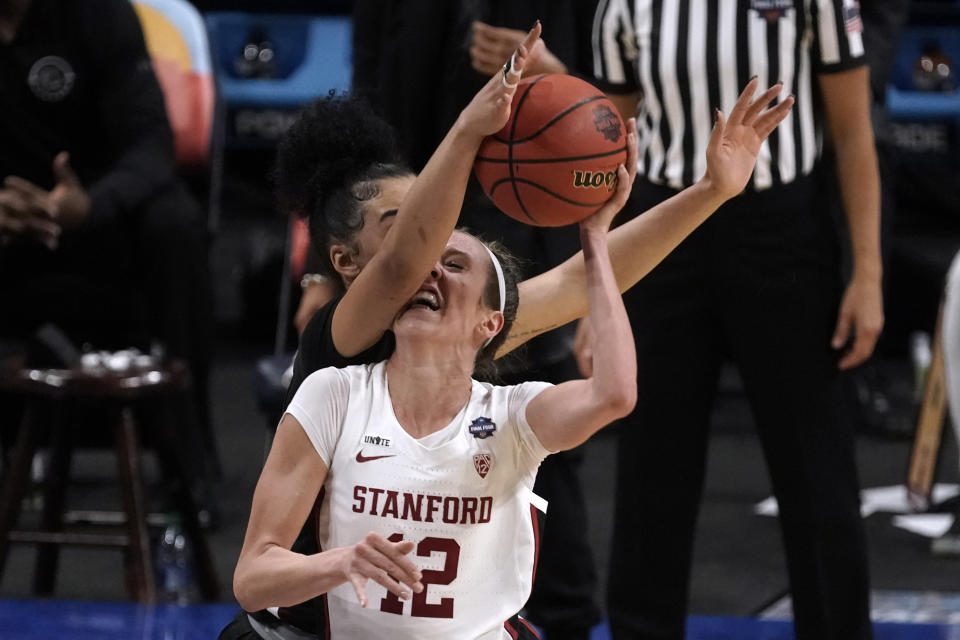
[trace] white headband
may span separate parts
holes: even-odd
[[[505,305],[505,281],[503,272],[499,261],[493,252],[485,245],[483,245],[491,259],[497,275],[499,296],[499,312],[503,313]],[[482,346],[481,349],[486,347],[494,338],[491,337],[486,340]]]
[[[493,252],[485,245],[483,245],[491,259],[497,275],[499,292],[499,311],[503,313],[505,305],[505,281],[503,272],[499,261]]]

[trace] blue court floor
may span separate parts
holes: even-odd
[[[216,638],[220,630],[237,612],[235,605],[148,606],[117,602],[106,603],[45,600],[0,600],[0,638],[7,640],[48,640],[59,638],[74,640],[210,640]],[[789,621],[725,617],[692,616],[689,622],[687,640],[793,640],[792,625]],[[960,640],[960,626],[953,625],[876,623],[874,640]],[[594,629],[590,640],[610,640],[609,632],[604,624]]]

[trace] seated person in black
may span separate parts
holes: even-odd
[[[6,311],[0,315],[0,341],[24,343],[43,324],[54,323],[77,345],[88,343],[95,349],[149,348],[151,341],[160,341],[169,354],[189,360],[204,416],[209,348],[210,296],[205,216],[175,174],[173,140],[161,93],[135,12],[127,0],[0,0],[0,249],[0,295]]]

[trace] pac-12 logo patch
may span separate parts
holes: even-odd
[[[473,457],[474,467],[482,479],[485,478],[492,467],[493,462],[493,458],[492,454],[486,453],[481,454],[475,454]]]
[[[470,424],[468,428],[469,432],[476,438],[481,439],[487,438],[494,434],[497,425],[490,419],[486,417],[479,417]]]

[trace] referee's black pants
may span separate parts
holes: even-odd
[[[694,530],[703,487],[710,417],[720,366],[727,357],[737,365],[751,405],[779,508],[799,640],[869,639],[868,576],[864,531],[859,513],[859,489],[855,465],[853,425],[839,420],[836,355],[829,346],[839,303],[840,284],[835,236],[824,199],[811,177],[798,184],[742,195],[729,202],[625,296],[638,348],[638,406],[620,427],[615,520],[608,588],[608,610],[614,638],[683,639]],[[674,194],[673,190],[639,183],[627,211],[642,211]]]

